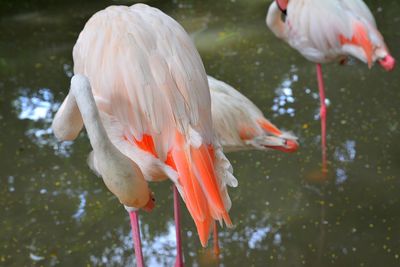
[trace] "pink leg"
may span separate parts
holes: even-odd
[[[214,231],[213,235],[214,239],[213,242],[214,240],[214,254],[217,256],[219,256],[220,252],[219,242],[218,235],[218,228],[217,221],[215,221],[214,224]]]
[[[139,226],[138,215],[138,211],[130,211],[129,214],[131,223],[133,239],[134,243],[134,247],[137,267],[143,267],[144,265],[143,255],[141,245],[140,231]]]
[[[327,112],[325,100],[324,82],[323,81],[322,69],[321,64],[317,64],[316,68],[317,72],[317,76],[319,89],[320,98],[320,102],[321,108],[320,106],[321,127],[321,136],[322,142],[321,146],[322,150],[322,170],[324,174],[327,172],[327,158],[326,137],[326,116]]]
[[[175,185],[173,185],[174,206],[174,215],[176,232],[177,252],[175,264],[175,267],[183,267],[184,265],[183,261],[182,248],[181,234],[180,215],[180,207],[179,196],[178,191]]]

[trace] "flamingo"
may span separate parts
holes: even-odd
[[[326,161],[326,115],[325,92],[321,64],[338,60],[343,62],[348,56],[352,56],[367,64],[370,69],[376,60],[386,71],[391,71],[395,65],[395,60],[390,54],[382,36],[378,30],[373,15],[365,3],[361,0],[274,0],[270,6],[266,18],[267,25],[277,37],[283,40],[303,55],[308,60],[317,63],[316,67],[320,98],[320,107],[322,150],[322,169],[325,174],[327,170]]]
[[[268,120],[264,116],[260,109],[246,97],[228,84],[222,81],[216,79],[211,76],[207,76],[210,89],[212,106],[212,117],[214,130],[223,148],[224,152],[229,152],[249,150],[254,150],[267,151],[273,149],[290,153],[297,151],[298,147],[297,139],[293,134],[286,132],[280,130]],[[216,224],[214,224],[214,254],[219,255],[218,229]]]
[[[177,239],[177,256],[175,266],[183,266],[180,233],[178,191],[182,197],[196,225],[201,244],[205,247],[216,220],[231,227],[232,223],[228,213],[231,203],[227,190],[227,186],[237,187],[237,181],[232,172],[232,167],[225,156],[212,128],[210,93],[203,64],[199,55],[190,37],[176,21],[159,10],[143,4],[136,4],[130,7],[122,6],[111,6],[93,15],[86,24],[79,36],[73,50],[74,74],[87,77],[87,82],[80,76],[72,78],[71,90],[53,120],[53,129],[56,136],[63,140],[74,140],[85,124],[93,150],[89,157],[89,165],[102,176],[107,186],[126,207],[130,215],[135,244],[135,254],[138,266],[143,266],[137,217],[137,208],[151,209],[153,204],[145,181],[159,181],[170,179],[174,184],[174,205]],[[125,186],[127,177],[135,177],[131,184]],[[134,176],[127,175],[130,165],[135,171]],[[128,196],[136,201],[125,201]],[[82,90],[87,93],[83,96],[78,92]],[[100,115],[95,117],[96,109]],[[90,92],[94,101],[90,101]]]
[[[282,131],[265,118],[263,114],[259,108],[241,93],[228,84],[212,77],[208,75],[208,81],[210,89],[212,104],[212,116],[214,129],[223,148],[224,152],[229,152],[247,150],[257,150],[266,151],[272,149],[279,150],[285,152],[295,152],[298,148],[297,138],[291,133]]]

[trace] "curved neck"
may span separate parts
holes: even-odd
[[[106,185],[111,192],[118,197],[121,203],[129,207],[139,208],[144,207],[151,209],[153,204],[147,184],[138,165],[120,151],[111,141],[103,125],[91,88],[89,81],[84,75],[75,75],[71,80],[70,97],[70,101],[75,101],[80,113],[87,132],[89,137],[90,142],[94,152],[95,158],[92,162],[95,170],[101,175]]]
[[[56,114],[53,120],[51,128],[52,128],[55,135],[57,139],[65,141],[69,140],[70,141],[75,139],[78,135],[83,127],[83,123],[81,115],[79,109],[75,100],[75,97],[68,95],[63,102]]]
[[[98,109],[92,92],[91,87],[88,81],[85,77],[76,75],[72,78],[71,83],[70,95],[73,99],[70,101],[75,101],[78,107],[88,134],[90,142],[94,151],[100,150],[104,150],[108,146],[112,145],[110,140],[102,123],[100,117]]]
[[[283,20],[282,19],[282,13],[278,6],[276,2],[274,1],[270,6],[267,14],[266,21],[267,25],[276,36],[281,39],[287,39],[287,36],[285,28],[285,24]]]

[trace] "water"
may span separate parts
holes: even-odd
[[[185,259],[188,266],[400,266],[400,179],[399,69],[387,74],[377,66],[370,70],[364,65],[355,61],[344,67],[333,64],[324,66],[328,103],[328,140],[329,178],[322,182],[320,178],[320,129],[318,114],[319,107],[314,66],[278,40],[267,30],[264,20],[268,3],[264,1],[145,1],[173,16],[191,33],[202,56],[208,73],[231,84],[252,99],[272,121],[282,128],[292,130],[299,138],[301,149],[295,154],[248,152],[229,154],[240,186],[230,192],[234,205],[230,213],[236,228],[220,232],[222,254],[219,262],[212,258],[210,250],[203,250],[197,238],[194,225],[187,212],[183,211],[183,238]],[[122,1],[56,1],[17,2],[5,1],[0,5],[0,167],[0,266],[126,266],[134,263],[128,216],[115,198],[106,189],[101,179],[92,174],[85,162],[90,146],[85,132],[74,142],[57,143],[49,128],[52,117],[67,92],[72,66],[71,50],[78,34],[91,14],[104,7]],[[175,254],[171,183],[151,184],[157,198],[157,208],[151,213],[141,215],[145,258],[148,266],[172,266]],[[394,56],[400,59],[400,15],[400,2],[393,0],[368,2]]]

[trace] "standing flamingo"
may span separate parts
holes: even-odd
[[[174,210],[176,215],[177,251],[176,266],[183,266],[181,249],[178,198],[176,188],[182,197],[196,225],[201,243],[204,247],[208,240],[210,231],[217,220],[231,227],[232,223],[228,214],[231,204],[227,191],[227,186],[237,186],[237,181],[232,174],[232,166],[226,158],[212,130],[210,93],[204,68],[200,57],[191,39],[177,22],[157,9],[141,4],[130,6],[111,6],[93,15],[86,24],[73,49],[74,73],[84,75],[88,78],[101,120],[96,120],[91,116],[83,122],[88,129],[94,123],[94,132],[100,131],[100,121],[104,126],[105,134],[89,136],[94,150],[90,157],[91,165],[103,178],[120,172],[124,167],[118,168],[119,161],[115,161],[114,173],[107,167],[107,160],[114,156],[116,150],[138,165],[146,181],[160,181],[169,178],[174,182]],[[70,103],[72,98],[68,95],[54,119],[53,130],[66,134],[55,134],[64,139],[74,139],[83,126],[80,116],[86,116],[80,109],[78,94],[73,94],[79,106]],[[135,247],[138,266],[143,266],[139,245]],[[147,206],[142,203],[123,203],[132,208]],[[130,210],[132,225],[137,225],[137,216]],[[108,157],[101,156],[95,146],[100,146]],[[111,152],[106,136],[116,149]],[[138,231],[133,230],[134,240],[139,240]],[[149,195],[145,189],[141,194]],[[92,141],[93,136],[97,136],[96,141]],[[120,198],[115,190],[110,190]]]
[[[266,119],[260,109],[246,97],[231,86],[208,75],[208,83],[210,88],[212,105],[212,118],[215,132],[225,152],[229,152],[245,150],[256,150],[267,151],[271,149],[279,150],[285,152],[295,152],[298,148],[297,138],[290,133],[281,131],[274,125]],[[214,254],[219,255],[218,233],[217,226],[215,223],[214,228]]]
[[[325,94],[321,64],[337,60],[342,60],[352,56],[366,63],[370,69],[376,60],[385,70],[390,71],[395,67],[395,59],[390,55],[382,36],[377,29],[375,20],[371,12],[362,0],[276,0],[270,5],[266,19],[267,25],[277,37],[283,40],[299,52],[307,59],[317,64],[317,75],[321,105],[320,114],[321,119],[323,172],[327,172],[326,159],[326,113]]]

